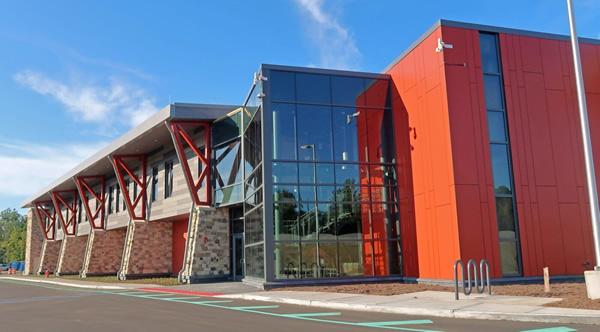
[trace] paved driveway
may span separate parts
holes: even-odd
[[[361,331],[388,329],[411,331],[521,331],[541,329],[550,332],[583,331],[597,331],[595,326],[574,326],[498,321],[467,320],[371,313],[355,311],[320,310],[308,307],[242,300],[229,300],[215,297],[134,290],[111,291],[74,289],[60,286],[31,284],[21,281],[0,279],[0,331],[165,331],[188,330],[215,331]]]

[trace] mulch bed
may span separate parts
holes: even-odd
[[[542,284],[492,286],[492,294],[518,296],[527,296],[557,298],[562,298],[564,300],[548,304],[545,306],[570,308],[600,310],[600,300],[590,300],[587,296],[585,285],[584,283],[556,283],[551,285],[551,293],[546,295]],[[387,296],[425,291],[443,291],[454,292],[454,287],[449,287],[418,284],[386,283],[372,283],[368,284],[339,285],[319,286],[301,286],[275,289],[278,291],[286,290],[297,291],[309,291],[358,294],[379,295]]]

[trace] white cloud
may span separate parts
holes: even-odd
[[[344,27],[338,22],[337,18],[326,12],[323,7],[325,0],[294,0],[308,17],[308,36],[318,49],[320,56],[320,66],[339,69],[358,69],[361,53],[357,47],[354,39],[348,29]]]
[[[10,141],[0,138],[0,194],[7,196],[28,196],[34,193],[64,174],[105,146],[107,142],[100,142],[82,145],[53,143],[35,144],[19,141]]]
[[[111,80],[107,86],[74,83],[68,84],[52,79],[41,73],[27,70],[17,73],[14,77],[15,81],[43,95],[50,96],[65,106],[67,110],[83,121],[98,123],[106,127],[116,123],[134,126],[140,123],[158,110],[154,103],[154,99],[148,96],[147,92],[143,89],[115,79]]]

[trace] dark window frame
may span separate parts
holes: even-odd
[[[173,159],[169,161],[165,162],[165,175],[164,186],[165,190],[164,197],[166,199],[173,196],[174,184],[173,185],[174,174],[173,167],[174,169],[174,164]]]
[[[151,200],[152,202],[157,201],[158,197],[158,166],[154,166],[152,169],[152,181]]]
[[[116,192],[115,199],[115,211],[116,213],[120,212],[120,200],[121,192],[120,185],[117,183],[115,187]]]
[[[114,196],[113,192],[114,190],[114,186],[109,186],[108,191],[108,201],[107,210],[107,214],[110,215],[113,213],[113,202]]]

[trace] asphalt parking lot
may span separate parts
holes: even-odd
[[[0,319],[2,331],[160,331],[180,329],[191,329],[223,331],[363,331],[385,329],[412,331],[524,331],[536,330],[551,332],[582,331],[597,331],[597,327],[582,325],[547,324],[498,321],[471,320],[373,313],[356,311],[330,310],[291,305],[241,300],[231,300],[215,297],[135,290],[120,290],[114,291],[79,289],[50,285],[33,285],[25,282],[0,279]]]

